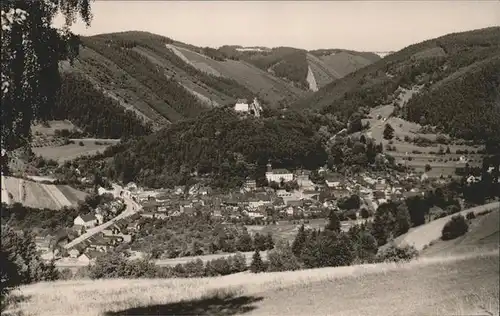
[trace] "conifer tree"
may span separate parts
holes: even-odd
[[[257,273],[264,272],[265,270],[265,266],[263,261],[262,260],[259,250],[256,250],[254,253],[250,267],[250,271],[253,273]]]
[[[304,225],[302,224],[298,231],[298,232],[292,244],[292,251],[294,255],[298,257],[301,253],[307,238]]]
[[[335,211],[333,209],[330,211],[329,218],[329,222],[327,226],[325,228],[326,230],[330,230],[336,232],[340,232],[340,230],[341,226],[340,221]]]

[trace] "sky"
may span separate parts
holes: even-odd
[[[287,46],[307,49],[338,48],[366,51],[395,51],[415,43],[447,34],[493,26],[500,26],[500,0],[478,1],[304,1],[121,1],[103,0],[92,3],[93,20],[89,29],[80,21],[71,28],[76,34],[86,35],[135,30],[146,31],[166,36],[176,40],[198,46],[219,47],[223,45],[264,46],[270,47]],[[56,19],[57,26],[63,19]]]

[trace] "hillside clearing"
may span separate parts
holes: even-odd
[[[412,229],[407,233],[395,239],[395,242],[399,244],[404,244],[413,245],[417,250],[421,250],[432,242],[440,238],[441,236],[441,232],[445,224],[450,220],[452,216],[459,214],[466,216],[467,213],[472,212],[476,214],[483,211],[488,210],[493,210],[497,213],[500,209],[500,202],[494,202],[489,204],[483,205],[470,209],[464,210],[456,214],[449,215],[445,217],[432,221],[426,224]]]
[[[499,234],[499,221],[500,209],[497,209],[488,214],[471,219],[468,232],[464,235],[452,240],[442,241],[444,240],[437,240],[432,243],[430,247],[425,248],[421,253],[422,256],[448,255],[459,254],[474,251],[478,249],[491,250],[498,249],[500,243]]]
[[[33,152],[37,155],[41,156],[47,159],[52,159],[57,161],[62,162],[75,159],[81,156],[92,155],[102,152],[108,147],[118,141],[114,139],[112,144],[109,140],[105,140],[99,144],[95,143],[100,141],[97,139],[80,139],[78,140],[73,140],[76,142],[73,144],[58,146],[52,146],[38,147],[32,148]],[[79,145],[80,140],[83,144],[83,146]]]
[[[312,315],[415,315],[430,314],[437,315],[441,312],[453,312],[452,308],[460,307],[462,311],[478,311],[480,305],[492,312],[498,312],[498,251],[482,254],[471,254],[449,257],[423,258],[403,265],[390,263],[306,270],[291,272],[252,274],[243,273],[221,277],[186,279],[129,279],[64,281],[36,284],[22,287],[17,293],[27,297],[10,310],[17,310],[27,314],[46,315],[151,315],[178,314],[232,315],[250,312],[255,315]]]
[[[77,206],[78,202],[83,201],[88,194],[65,185],[58,185],[44,184],[36,182],[13,177],[2,176],[2,201],[8,204],[19,203],[29,207],[42,209],[44,208],[57,210],[63,207],[72,207]]]

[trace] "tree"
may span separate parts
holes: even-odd
[[[390,124],[386,123],[384,128],[383,135],[384,139],[389,140],[391,140],[394,136],[394,130],[392,126]]]
[[[290,246],[287,241],[281,240],[276,244],[276,248],[268,253],[268,271],[274,272],[277,271],[293,271],[302,268],[298,259],[294,254]]]
[[[305,244],[307,239],[307,236],[305,230],[304,225],[302,224],[298,231],[298,232],[292,244],[292,252],[295,256],[299,257]]]
[[[433,169],[432,168],[430,165],[430,164],[426,164],[425,167],[425,172],[428,172]]]
[[[454,215],[445,225],[442,230],[442,234],[441,239],[444,240],[449,240],[454,239],[465,234],[468,230],[468,225],[467,221],[464,216],[460,215]]]
[[[266,242],[265,240],[266,249],[269,250],[273,249],[275,244],[273,238],[272,233],[270,232],[268,232],[266,236]]]
[[[62,1],[51,1],[47,0],[33,1],[14,0],[14,1],[1,1],[2,27],[1,63],[2,82],[1,86],[2,92],[1,101],[2,105],[1,118],[1,140],[2,156],[10,154],[13,149],[28,146],[31,138],[31,123],[37,119],[46,120],[52,107],[55,103],[60,84],[59,61],[73,58],[78,53],[79,39],[69,32],[69,28],[79,15],[89,27],[91,19],[90,0]],[[53,21],[58,12],[62,12],[66,19],[64,27],[60,30],[52,27]]]
[[[360,211],[360,214],[363,219],[365,219],[369,218],[371,214],[370,213],[366,208],[362,208]]]
[[[10,291],[20,285],[43,281],[49,281],[58,279],[59,275],[55,267],[54,262],[46,263],[42,260],[38,254],[34,240],[33,235],[27,232],[17,233],[10,227],[6,225],[2,225],[1,230],[1,247],[0,252],[1,274],[1,299],[3,303],[6,296]]]
[[[250,251],[253,249],[252,244],[253,242],[251,237],[247,231],[245,231],[237,238],[236,248],[238,251],[242,251],[245,252]]]
[[[250,267],[250,271],[253,273],[257,273],[264,272],[266,269],[265,265],[261,258],[261,256],[259,250],[256,250],[254,253]]]
[[[327,230],[322,232],[317,240],[310,242],[304,249],[301,257],[306,267],[311,268],[334,266],[341,266],[350,265],[354,259],[354,248],[352,242],[346,234],[342,233],[337,233]]]
[[[336,210],[330,210],[329,219],[329,221],[325,229],[330,230],[336,232],[340,232],[341,224],[339,219],[335,211]]]
[[[267,249],[268,245],[268,241],[266,236],[259,233],[256,233],[254,236],[254,240],[253,245],[255,250],[263,251]]]

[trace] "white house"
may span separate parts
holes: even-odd
[[[234,110],[237,112],[249,112],[249,105],[247,99],[238,99],[234,107]]]
[[[272,166],[269,162],[267,165],[267,170],[265,175],[267,180],[269,183],[273,181],[279,183],[283,180],[285,182],[293,181],[294,177],[293,173],[292,173],[286,169],[278,169],[272,170]]]
[[[84,214],[86,215],[81,215],[77,216],[74,220],[74,225],[77,225],[82,226],[86,228],[88,228],[96,226],[97,222],[97,218],[92,214]]]
[[[80,251],[77,249],[74,248],[68,251],[68,253],[70,258],[76,258],[80,255]]]
[[[263,110],[263,109],[259,102],[255,97],[252,103],[248,103],[247,99],[238,99],[234,107],[234,111],[243,113],[247,113],[252,112],[255,117],[260,117],[260,115]]]

